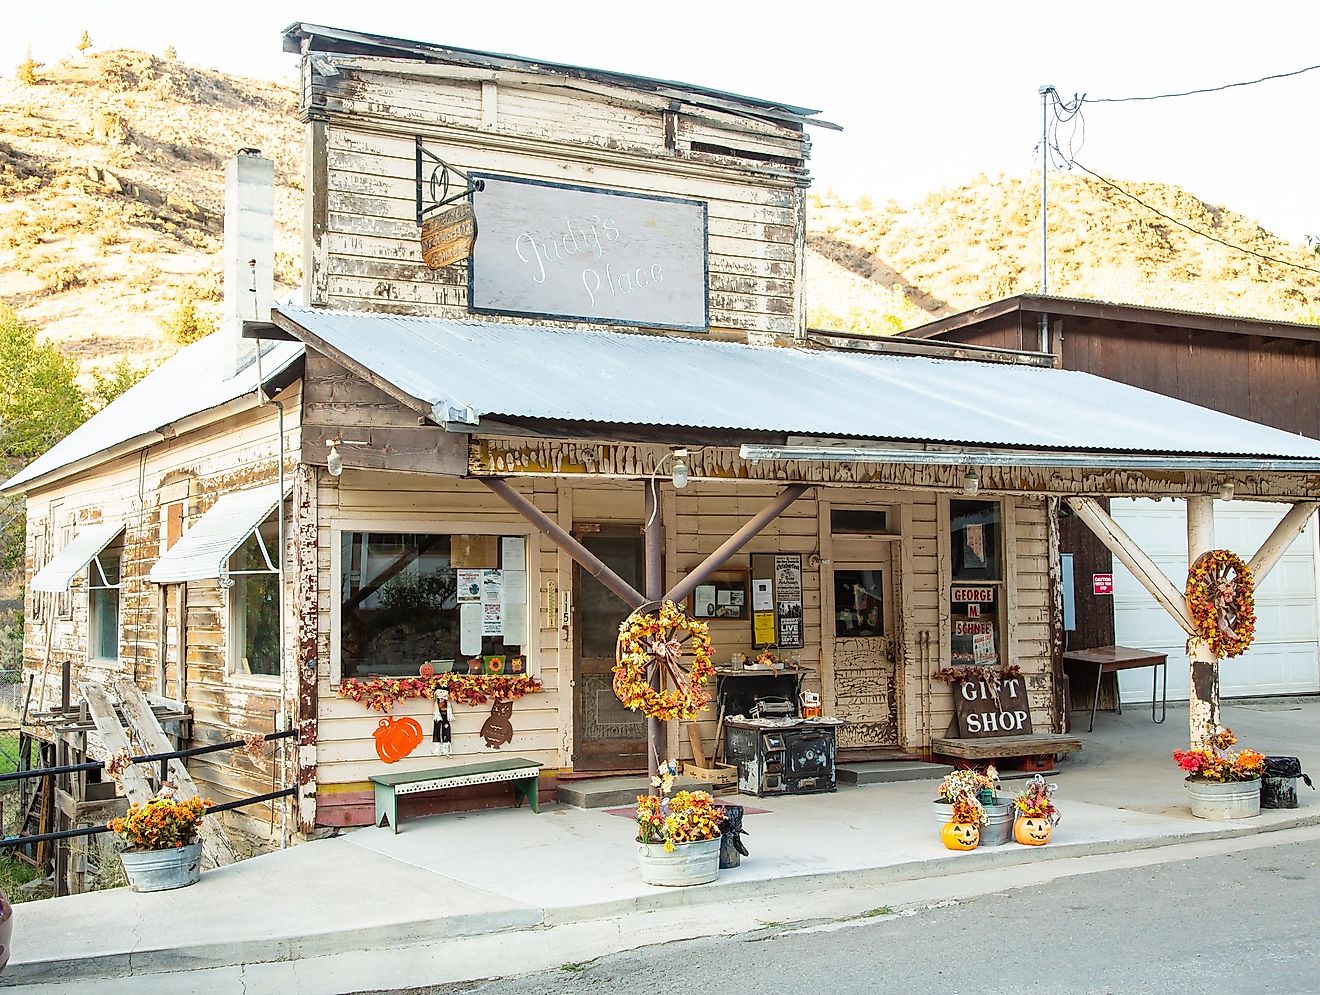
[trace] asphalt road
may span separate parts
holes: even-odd
[[[481,995],[634,995],[655,995],[659,992],[714,992],[726,995],[793,992],[838,994],[891,992],[966,995],[1006,992],[1067,993],[1320,993],[1320,848],[1312,841],[1143,867],[1066,877],[1035,888],[1014,890],[963,901],[839,922],[794,924],[792,909],[785,907],[783,920],[749,934],[648,947],[525,977],[415,990],[416,995],[465,991]],[[516,960],[516,938],[510,938],[510,960]]]

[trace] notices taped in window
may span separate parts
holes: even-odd
[[[803,617],[803,584],[801,554],[752,554],[753,642],[756,648],[774,645],[783,648],[801,648],[804,644]]]

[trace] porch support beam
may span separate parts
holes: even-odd
[[[1068,503],[1075,513],[1183,629],[1190,635],[1196,632],[1186,609],[1185,597],[1150,558],[1105,511],[1093,497],[1070,497]]]
[[[634,609],[646,603],[647,598],[638,592],[568,532],[537,508],[505,479],[482,477],[478,479],[566,553],[589,574]]]
[[[1297,536],[1305,529],[1311,518],[1320,507],[1320,501],[1295,502],[1248,563],[1255,583],[1257,587],[1279,561]]]
[[[685,599],[701,584],[798,499],[814,488],[812,484],[791,484],[760,512],[746,523],[714,551],[665,595],[663,599],[678,603]]]

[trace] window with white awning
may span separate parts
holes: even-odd
[[[62,593],[69,590],[74,578],[90,566],[89,587],[107,588],[118,586],[118,570],[113,564],[108,572],[100,559],[105,550],[119,539],[124,531],[123,522],[100,522],[86,526],[57,554],[36,573],[30,585],[30,590],[51,593]],[[115,579],[109,580],[112,573]]]
[[[150,581],[161,584],[213,579],[225,580],[232,576],[254,573],[278,573],[277,551],[258,535],[260,526],[277,509],[280,498],[278,485],[270,485],[224,495],[186,531],[156,563],[148,575]],[[231,570],[230,559],[253,535],[257,535],[258,555],[254,561],[249,558],[243,567]]]

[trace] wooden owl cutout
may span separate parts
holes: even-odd
[[[491,715],[483,724],[480,731],[487,747],[497,749],[511,741],[514,732],[510,719],[513,708],[513,701],[493,701]]]

